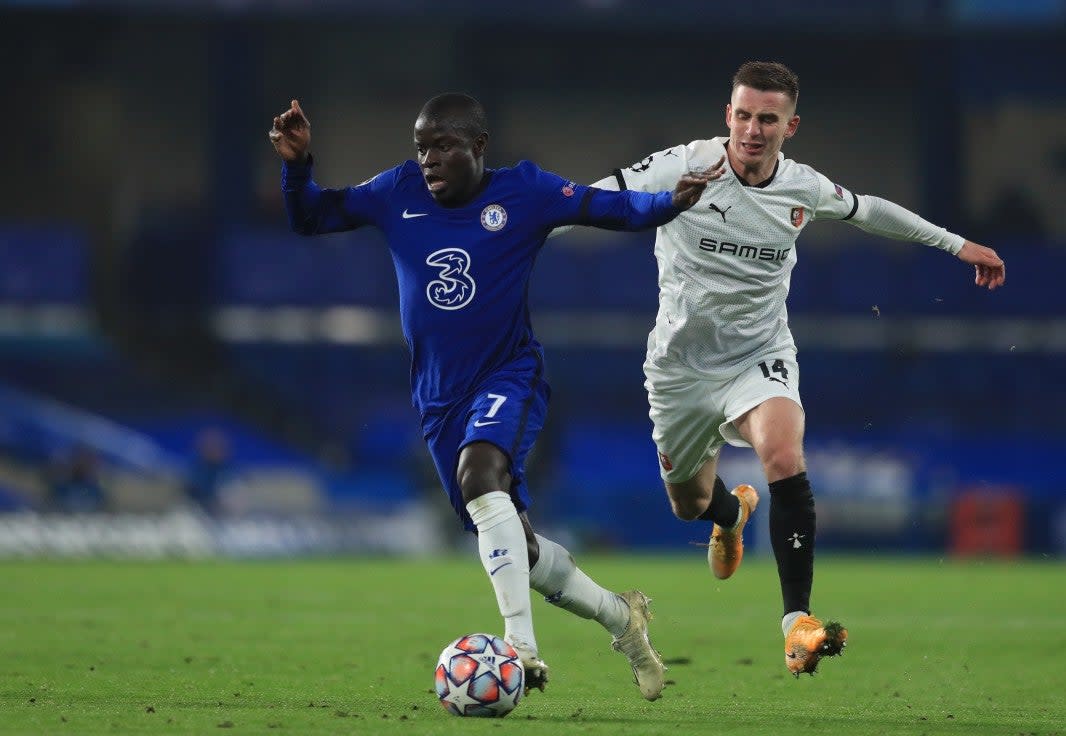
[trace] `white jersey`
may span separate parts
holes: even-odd
[[[785,158],[779,153],[775,172],[765,184],[751,187],[731,172],[708,184],[698,203],[656,231],[655,251],[659,272],[659,308],[655,326],[649,336],[645,372],[680,365],[716,380],[733,376],[760,359],[775,354],[796,352],[786,308],[791,272],[797,261],[796,241],[803,228],[816,219],[848,220],[856,216],[861,200],[877,200],[853,194],[806,165]],[[707,169],[724,156],[728,138],[721,137],[677,146],[653,154],[597,184],[651,192],[671,190],[686,171]],[[882,199],[864,204],[858,224],[868,230],[866,220],[884,204],[896,213],[888,228],[877,231],[892,237],[912,237],[957,253],[963,240]],[[915,232],[904,231],[899,213],[912,217]]]

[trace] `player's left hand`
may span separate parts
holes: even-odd
[[[712,166],[705,170],[699,171],[689,171],[680,178],[673,192],[672,203],[678,209],[683,211],[692,207],[701,197],[706,186],[710,182],[718,179],[725,173],[724,156]]]
[[[298,101],[293,99],[288,110],[273,118],[273,126],[267,135],[278,153],[285,161],[295,163],[302,163],[307,160],[310,140],[310,124]]]
[[[976,273],[975,280],[976,285],[993,290],[1004,284],[1005,280],[1005,266],[1003,261],[994,250],[967,240],[957,255],[964,262],[974,265]]]

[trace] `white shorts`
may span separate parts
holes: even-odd
[[[657,448],[662,479],[671,483],[684,482],[694,477],[707,460],[716,456],[725,443],[741,447],[750,447],[733,425],[733,421],[770,398],[781,397],[791,399],[802,408],[799,392],[799,369],[793,353],[788,352],[761,359],[730,379],[714,380],[701,377],[686,369],[664,370],[659,366],[647,374],[646,386],[650,407],[649,414],[653,424],[653,440]]]

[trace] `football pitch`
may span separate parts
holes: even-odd
[[[603,629],[533,598],[541,653],[552,668],[548,690],[531,694],[504,720],[455,719],[437,705],[432,673],[440,649],[463,632],[502,633],[491,589],[476,559],[219,562],[0,562],[0,734],[500,734],[829,734],[1066,734],[1066,578],[1061,562],[957,562],[933,559],[840,558],[822,555],[815,585],[815,614],[839,618],[850,630],[845,656],[824,660],[817,675],[794,680],[784,668],[776,574],[771,561],[751,558],[729,582],[713,580],[699,551],[683,557],[595,556],[578,560],[589,573],[613,589],[643,588],[653,599],[652,639],[668,663],[668,686],[659,702],[642,701],[623,657],[613,651]]]

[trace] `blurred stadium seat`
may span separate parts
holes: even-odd
[[[664,76],[656,65],[632,65],[613,77],[548,49],[570,48],[578,36],[589,58],[637,43],[648,59],[675,53],[676,38],[646,31],[706,11],[706,3],[553,3],[549,14],[535,4],[460,2],[437,27],[453,54],[428,66],[419,55],[377,56],[408,43],[412,8],[400,3],[89,0],[0,10],[0,25],[23,45],[7,45],[15,98],[28,100],[20,145],[11,147],[0,207],[0,386],[89,414],[151,442],[184,467],[196,461],[195,439],[206,426],[225,430],[238,468],[298,468],[263,484],[262,508],[322,510],[412,503],[433,486],[408,393],[409,367],[396,315],[397,287],[389,251],[374,229],[307,240],[286,231],[276,160],[263,132],[279,105],[299,93],[315,123],[316,176],[328,187],[355,183],[411,155],[411,119],[426,96],[461,85],[485,100],[491,121],[490,167],[526,158],[585,183],[667,145],[725,132],[720,112],[734,62],[701,74],[699,95],[687,75]],[[1066,538],[1050,526],[1066,509],[1056,461],[1066,452],[1066,311],[1051,279],[1066,268],[1066,220],[1061,215],[1066,85],[1054,71],[1066,64],[1061,3],[943,2],[799,4],[770,0],[766,40],[803,78],[802,127],[784,153],[816,165],[854,190],[884,196],[999,250],[1007,262],[1008,285],[992,294],[973,287],[970,269],[932,249],[877,239],[844,224],[817,224],[802,233],[791,283],[789,313],[798,339],[808,433],[839,488],[856,484],[855,466],[905,463],[899,509],[916,515],[916,500],[940,505],[941,521],[914,518],[935,531],[910,542],[883,527],[883,544],[947,547],[946,513],[955,490],[987,482],[1016,486],[1025,497],[1023,543],[1029,551],[1066,549]],[[665,508],[650,443],[642,363],[658,300],[652,234],[593,233],[580,227],[544,244],[529,287],[532,321],[545,347],[554,399],[537,461],[544,503],[557,520],[602,527],[602,507],[617,509],[615,543],[651,545],[683,535]],[[0,400],[0,509],[39,508],[49,491],[43,465],[72,438]],[[121,504],[146,510],[173,502],[173,485],[139,497],[122,480]],[[716,59],[748,58],[750,43],[739,37],[717,41]],[[724,5],[714,11],[722,23],[740,22],[751,9]],[[106,26],[108,43],[86,44],[87,18]],[[860,549],[865,541],[837,529],[827,540]],[[854,511],[834,489],[826,516]],[[760,472],[733,459],[751,454],[725,452],[734,473]],[[210,63],[188,62],[220,39]],[[188,124],[187,100],[198,101],[197,125]],[[291,46],[288,54],[269,53],[280,36]],[[464,41],[490,23],[475,49]],[[23,46],[36,50],[29,64],[17,56]],[[283,503],[291,481],[295,506]]]

